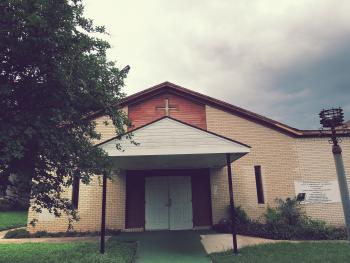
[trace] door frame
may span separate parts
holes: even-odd
[[[189,176],[191,179],[192,203],[192,210],[193,228],[212,226],[212,209],[210,168],[204,168],[200,169],[167,169],[145,170],[125,170],[125,202],[124,200],[125,207],[125,230],[140,231],[145,230],[145,180],[147,177],[164,176]]]

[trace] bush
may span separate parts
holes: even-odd
[[[82,232],[72,231],[62,232],[52,233],[44,231],[40,231],[33,233],[31,233],[24,229],[14,229],[16,230],[11,230],[6,233],[4,237],[4,238],[8,239],[19,238],[34,238],[55,237],[74,237],[91,236],[95,236],[100,235],[100,232]],[[106,232],[107,235],[116,235],[120,233],[120,231],[118,230],[111,230],[107,229]]]
[[[267,224],[276,224],[282,221],[282,217],[280,213],[275,209],[268,207],[265,214],[264,213],[265,219]]]
[[[214,225],[213,227],[215,231],[222,233],[231,233],[232,231],[232,221],[230,218],[230,207],[229,205],[226,211],[227,216],[221,219],[218,224]],[[245,211],[240,207],[235,207],[235,211],[236,225],[240,225],[247,224],[250,220]]]
[[[286,200],[278,199],[275,201],[279,204],[278,205],[276,209],[279,214],[280,214],[281,218],[284,222],[285,223],[289,225],[295,225],[301,221],[305,215],[301,210],[300,204],[295,197],[294,199],[287,198]]]
[[[29,238],[31,234],[25,229],[16,229],[14,230],[9,231],[5,234],[4,238],[10,239],[11,238]]]
[[[30,204],[24,204],[18,201],[6,199],[4,198],[0,198],[0,211],[23,211],[28,209],[29,205]]]
[[[236,208],[236,213],[237,217],[236,222],[237,233],[244,235],[273,239],[286,240],[292,239],[297,240],[327,240],[346,239],[347,235],[345,228],[331,226],[322,221],[313,219],[305,215],[296,199],[287,198],[286,200],[278,199],[276,208],[268,207],[264,215],[266,224],[253,220],[249,219],[245,212],[240,207]],[[214,225],[214,230],[224,233],[228,233],[232,232],[232,221],[224,218],[216,225]]]
[[[220,233],[231,233],[232,231],[232,225],[231,220],[230,220],[226,218],[221,218],[223,219],[220,219],[219,223],[214,225],[213,228],[216,231]]]
[[[250,220],[248,216],[244,210],[239,206],[235,208],[236,224],[245,224],[250,222]]]
[[[50,234],[46,231],[38,231],[34,233],[29,236],[29,238],[37,238],[46,237],[50,237]]]
[[[329,240],[346,239],[347,237],[347,233],[345,228],[332,226],[325,223],[325,222],[318,220],[310,219],[312,218],[308,217],[303,219],[297,226],[295,235],[297,239],[312,240]]]
[[[10,209],[10,205],[9,203],[6,199],[0,198],[0,211],[9,211]]]
[[[264,238],[282,240],[286,240],[290,239],[294,236],[294,232],[295,228],[292,226],[284,224],[278,223],[280,224],[264,224],[257,221],[251,221],[250,223],[238,226],[238,234],[240,234],[244,235]]]
[[[276,208],[267,207],[267,212],[264,214],[266,221],[267,224],[278,224],[297,225],[305,216],[305,215],[301,210],[301,208],[299,202],[294,197],[293,199],[287,198],[286,200],[278,199],[276,199],[277,204],[278,204]]]

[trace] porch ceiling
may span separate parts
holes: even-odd
[[[168,117],[164,117],[154,122],[132,131],[133,139],[138,145],[132,144],[125,134],[120,140],[114,138],[98,145],[100,147],[107,152],[114,161],[116,168],[127,169],[158,169],[181,168],[192,168],[219,167],[226,164],[226,153],[230,153],[232,162],[250,152],[250,147],[244,144],[190,125]],[[122,151],[116,148],[117,143],[121,145]]]

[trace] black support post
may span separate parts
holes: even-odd
[[[230,206],[230,213],[232,224],[232,230],[233,246],[233,250],[236,255],[238,253],[237,242],[236,222],[236,215],[234,205],[233,191],[232,178],[231,162],[229,153],[227,153],[226,156],[227,165],[228,181],[229,186]]]
[[[102,202],[101,221],[101,229],[100,238],[101,236],[100,243],[100,253],[103,254],[105,253],[105,233],[106,229],[105,225],[106,217],[106,202],[107,184],[107,176],[106,172],[103,173],[102,196]]]

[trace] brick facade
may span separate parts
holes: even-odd
[[[327,138],[305,138],[296,140],[296,148],[298,155],[299,171],[302,181],[324,181],[337,180],[335,166],[332,154],[332,147]],[[304,206],[308,215],[314,218],[325,220],[330,223],[336,225],[344,225],[344,217],[341,203],[330,203],[328,204],[309,204]],[[350,137],[343,137],[341,145],[344,164],[347,177],[348,186],[350,186]]]
[[[96,176],[89,185],[80,184],[78,211],[80,218],[79,222],[74,222],[73,225],[74,230],[79,231],[100,231],[101,218],[102,180],[101,176]],[[107,188],[106,227],[109,229],[125,229],[125,173],[122,171],[116,171],[113,175],[111,180],[107,180]],[[63,232],[67,230],[68,226],[68,221],[66,216],[64,216],[57,218],[45,212],[40,216],[29,208],[28,221],[28,231],[33,232],[44,230],[50,232]],[[101,134],[101,141],[109,139],[115,136],[115,129],[110,120],[107,117],[103,116],[96,119],[96,128]],[[64,192],[64,197],[71,198],[71,187]],[[34,228],[29,223],[34,219],[39,219]],[[126,113],[128,108],[123,108]],[[109,124],[105,125],[106,120]]]
[[[205,105],[198,103],[174,94],[168,93],[162,93],[151,98],[131,105],[128,108],[128,115],[133,125],[133,129],[144,125],[165,116],[165,112],[163,109],[159,109],[159,107],[164,107],[166,98],[168,99],[170,107],[177,108],[169,111],[171,117],[198,127],[206,130],[206,120]]]
[[[206,107],[208,131],[209,130],[252,146],[251,152],[247,155],[232,164],[233,186],[236,204],[242,206],[249,216],[256,219],[261,217],[268,205],[274,206],[276,198],[295,197],[294,181],[314,182],[336,180],[335,167],[330,145],[327,138],[294,138],[256,123],[211,107]],[[219,169],[211,169],[213,222],[216,223],[225,214],[225,210],[229,204],[227,177],[227,172],[225,167]],[[308,215],[316,219],[324,220],[335,225],[344,225],[344,218],[341,203],[331,203],[327,204],[308,204],[303,206]],[[258,204],[255,184],[254,165],[261,165],[265,204]],[[343,156],[349,187],[350,185],[350,137],[344,137],[342,142]]]
[[[295,140],[289,136],[256,123],[212,107],[208,106],[206,108],[208,130],[252,146],[250,153],[233,163],[232,168],[234,197],[237,205],[242,206],[249,216],[253,218],[259,218],[265,211],[267,204],[273,204],[276,197],[284,198],[294,195],[294,180],[299,178],[297,159],[297,155],[294,148]],[[213,222],[217,223],[220,218],[224,215],[224,212],[229,203],[226,166],[220,169],[212,169],[212,198]],[[265,197],[265,205],[258,204],[257,199],[254,169],[254,165],[261,165],[263,186]]]

